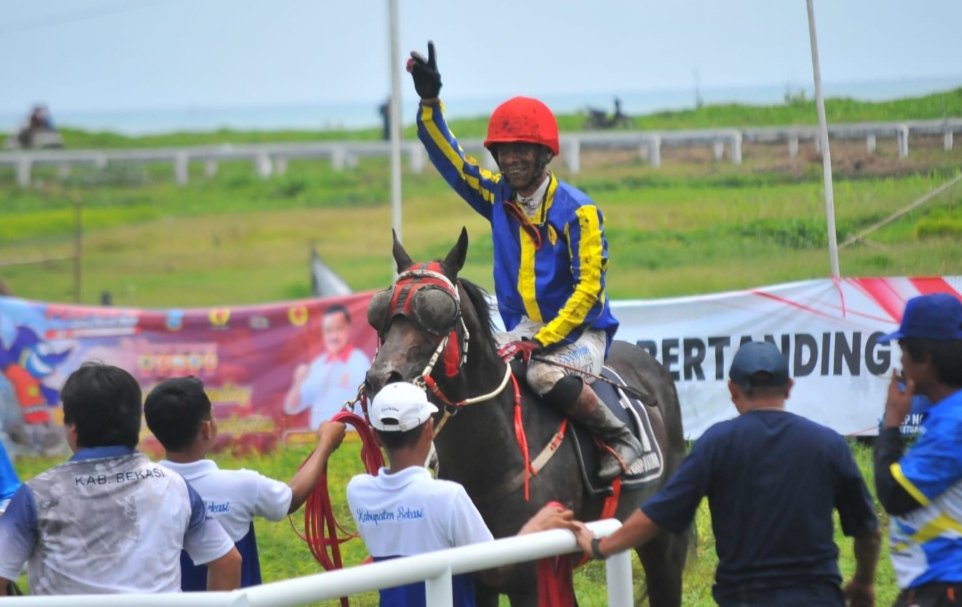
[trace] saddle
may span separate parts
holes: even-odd
[[[660,479],[664,471],[664,458],[655,436],[645,404],[639,399],[629,395],[623,390],[605,381],[595,380],[590,385],[599,398],[643,445],[643,455],[629,467],[628,471],[620,476],[622,490],[634,490],[650,482]],[[569,426],[572,431],[567,433],[575,444],[581,473],[586,491],[592,498],[605,497],[613,494],[611,483],[601,480],[598,476],[599,463],[602,452],[593,433],[573,418],[569,418]],[[604,365],[601,376],[617,384],[627,384],[616,371]],[[525,376],[524,364],[518,359],[511,361],[514,375],[522,380]],[[656,401],[653,397],[646,395],[645,401],[653,405]]]
[[[650,482],[660,479],[664,471],[664,459],[659,445],[654,434],[651,422],[645,405],[642,401],[627,394],[620,388],[604,381],[595,380],[590,385],[603,403],[630,429],[632,433],[642,444],[643,454],[620,477],[622,490],[634,490]],[[586,490],[592,498],[612,495],[611,483],[601,480],[597,474],[600,456],[594,435],[581,424],[571,420],[574,431],[571,435],[577,446],[576,450]],[[611,368],[604,365],[601,376],[619,384],[627,383]]]

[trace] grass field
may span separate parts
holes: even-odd
[[[252,303],[307,297],[311,291],[308,264],[310,246],[357,291],[385,287],[391,279],[389,181],[386,160],[369,159],[353,171],[335,172],[326,163],[292,162],[285,177],[259,180],[247,164],[223,164],[214,180],[197,175],[185,188],[174,185],[167,167],[117,167],[102,171],[76,172],[66,184],[39,170],[35,187],[17,188],[11,172],[0,172],[0,261],[72,253],[73,205],[83,202],[83,301],[96,304],[102,291],[111,290],[115,305],[143,307],[194,306]],[[679,151],[666,152],[662,169],[653,169],[635,157],[612,153],[586,154],[582,173],[570,176],[558,162],[557,173],[592,195],[605,214],[611,261],[607,284],[612,298],[640,298],[700,293],[826,276],[829,270],[819,162],[804,155],[790,161],[784,149],[760,146],[747,148],[742,166],[716,162]],[[901,208],[954,176],[962,165],[962,145],[949,152],[917,145],[908,159],[898,161],[893,142],[882,142],[871,156],[854,143],[836,146],[835,204],[839,240]],[[843,249],[840,259],[843,275],[958,274],[962,268],[957,242],[962,230],[962,188],[956,187],[869,237],[871,243]],[[404,175],[403,240],[414,258],[441,256],[452,245],[462,224],[468,227],[471,239],[466,277],[491,288],[491,238],[484,221],[453,196],[431,168],[421,175]],[[72,265],[61,263],[0,268],[0,274],[19,296],[44,300],[73,300]],[[862,169],[845,168],[861,157]]]
[[[197,306],[255,303],[307,297],[310,293],[309,252],[311,247],[357,291],[386,287],[390,281],[390,179],[386,160],[364,159],[355,170],[335,172],[325,162],[291,162],[285,175],[261,181],[247,163],[222,163],[215,178],[204,178],[201,166],[192,166],[189,186],[175,186],[169,166],[114,166],[76,171],[61,183],[53,170],[36,169],[32,187],[17,188],[12,170],[0,170],[0,262],[71,253],[74,204],[83,204],[83,302],[96,304],[102,291],[111,291],[115,305],[140,307]],[[695,294],[827,276],[829,271],[820,157],[810,148],[791,160],[784,146],[745,145],[742,165],[713,161],[711,150],[664,150],[659,170],[628,152],[584,153],[581,173],[571,176],[557,160],[552,165],[559,175],[589,193],[604,212],[611,259],[607,283],[610,296],[619,299]],[[939,139],[912,141],[910,157],[898,159],[895,141],[880,140],[876,152],[866,152],[864,142],[832,142],[838,241],[884,218],[954,177],[962,167],[962,144],[946,153]],[[841,270],[845,276],[962,275],[962,186],[956,186],[870,236],[867,242],[841,250]],[[422,175],[404,174],[404,244],[414,259],[442,256],[465,225],[472,240],[464,276],[491,288],[492,241],[486,225],[452,194],[432,169]],[[768,108],[721,106],[638,117],[640,128],[684,128],[815,123],[812,104],[797,100]],[[184,145],[229,142],[377,138],[374,130],[355,132],[240,133],[182,134],[131,139],[109,134],[67,133],[68,144],[77,148]],[[827,111],[832,122],[962,117],[962,90],[923,98],[876,104],[830,99]],[[266,580],[276,580],[318,571],[307,549],[286,524],[257,523]],[[72,266],[60,262],[41,265],[0,267],[0,276],[23,298],[72,302]],[[686,605],[709,605],[715,558],[709,518],[704,505],[698,516],[699,545],[686,577]],[[223,466],[255,468],[276,478],[288,478],[308,453],[291,449],[255,458],[217,457]],[[357,443],[347,443],[331,465],[331,492],[341,499],[349,475],[360,471]],[[578,573],[576,583],[582,605],[604,605],[604,569],[591,563]],[[879,575],[879,604],[889,604],[896,594],[890,565],[884,554]],[[484,120],[465,120],[453,126],[462,137],[483,135]],[[17,463],[26,478],[53,462],[34,459]],[[850,541],[841,541],[843,573],[853,571]],[[361,562],[364,548],[354,541],[348,547],[348,563]],[[870,479],[870,452],[855,448],[862,469]],[[561,117],[562,130],[580,129],[580,116]],[[341,502],[339,518],[350,520]],[[369,595],[360,605],[377,604]]]
[[[275,581],[322,572],[305,543],[300,540],[287,522],[273,523],[257,520],[255,524],[265,581]],[[712,607],[711,590],[717,561],[707,504],[703,502],[696,519],[699,541],[685,573],[683,604],[687,607]],[[343,494],[350,476],[364,471],[359,460],[360,444],[350,436],[331,460],[329,471],[329,487],[338,520],[353,527]],[[279,479],[288,480],[308,454],[306,448],[293,448],[264,456],[233,457],[228,454],[221,454],[214,457],[222,467],[247,467]],[[603,563],[590,562],[575,573],[575,587],[579,603],[583,607],[602,607],[606,606],[605,571]],[[898,591],[888,557],[888,548],[885,544],[879,566],[876,591],[878,605],[890,605]],[[836,540],[841,550],[840,566],[844,578],[851,577],[855,564],[850,540],[837,531]],[[349,566],[359,565],[366,557],[362,541],[355,539],[343,545],[344,562]],[[55,460],[19,460],[16,467],[23,478],[27,478],[59,462]],[[870,449],[857,445],[853,447],[858,462],[873,494]],[[352,604],[362,607],[377,607],[377,593],[367,593],[352,598]],[[641,595],[644,575],[636,556],[633,556],[636,597]],[[303,531],[303,511],[294,514],[293,524]],[[880,506],[875,504],[884,528],[887,529],[887,518]],[[327,607],[339,605],[335,600],[318,603]]]

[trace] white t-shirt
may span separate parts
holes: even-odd
[[[347,486],[347,499],[358,530],[372,557],[376,559],[413,555],[493,540],[492,535],[462,486],[455,482],[434,479],[426,468],[411,467],[389,475],[386,468],[381,468],[377,477],[366,474],[353,477]]]
[[[207,513],[218,521],[225,529],[233,542],[238,542],[248,533],[253,517],[261,517],[274,522],[282,520],[288,513],[292,498],[292,489],[285,483],[271,479],[255,471],[243,469],[239,470],[221,470],[214,461],[207,459],[185,464],[163,460],[159,464],[183,476],[200,495],[207,509]]]

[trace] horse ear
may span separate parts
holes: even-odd
[[[414,263],[398,239],[396,231],[392,229],[393,245],[392,253],[395,260],[398,272],[402,272],[411,267]]]
[[[442,263],[446,269],[452,272],[456,276],[463,267],[466,260],[466,256],[468,245],[468,236],[466,227],[463,227],[460,235],[458,241],[448,254]]]

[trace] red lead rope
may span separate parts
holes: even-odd
[[[291,524],[298,536],[307,543],[312,555],[325,571],[343,568],[340,550],[340,545],[358,535],[347,530],[335,519],[328,489],[326,466],[314,490],[308,497],[305,504],[304,535],[298,531],[290,517]],[[384,464],[383,454],[375,439],[373,431],[364,418],[352,412],[342,411],[332,417],[332,421],[342,422],[355,428],[362,443],[361,459],[367,472],[375,476]],[[341,603],[344,607],[348,605],[347,598],[342,596]]]

